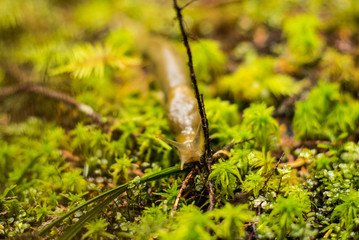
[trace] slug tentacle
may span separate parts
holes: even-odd
[[[181,170],[183,170],[183,167],[185,163],[194,162],[199,161],[203,153],[203,147],[204,137],[202,131],[201,124],[199,124],[197,130],[196,134],[192,140],[188,140],[184,142],[179,142],[175,141],[159,136],[157,137],[164,141],[170,144],[178,149],[179,154],[181,162]]]

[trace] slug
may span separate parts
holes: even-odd
[[[164,93],[167,117],[169,122],[169,127],[175,136],[176,141],[164,138],[159,136],[159,138],[177,148],[178,150],[181,163],[181,171],[183,168],[184,164],[192,162],[199,161],[204,151],[204,137],[201,125],[201,119],[198,110],[198,106],[184,63],[185,62],[180,55],[171,44],[158,37],[152,37],[149,41],[149,48],[145,50],[145,53],[152,63],[155,73],[156,81]]]

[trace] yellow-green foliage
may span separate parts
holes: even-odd
[[[236,239],[239,237],[245,237],[244,224],[250,221],[254,214],[253,212],[248,210],[248,206],[246,204],[234,206],[228,203],[220,209],[216,209],[212,212],[209,212],[208,215],[214,218],[215,222],[219,224],[217,226],[215,230],[217,235],[226,239]]]
[[[294,194],[289,195],[287,198],[279,197],[276,202],[270,215],[273,219],[272,225],[274,225],[274,231],[276,232],[279,239],[285,239],[287,235],[287,231],[294,227],[292,226],[296,224],[300,225],[304,224],[305,220],[302,215],[310,211],[310,201],[308,196],[305,192],[296,197]]]
[[[27,1],[15,0],[1,0],[0,17],[0,28],[5,29],[13,28],[20,25],[24,24],[28,26],[39,24],[39,20],[43,17],[49,17],[51,13],[49,11],[52,7],[52,5],[47,3],[47,1],[41,0],[37,1],[31,0]]]
[[[318,58],[320,53],[322,52],[323,42],[317,30],[318,30],[320,21],[316,16],[307,14],[296,15],[285,20],[283,31],[287,39],[287,45],[289,57],[291,60],[299,64],[305,64],[310,63],[314,61]]]
[[[174,223],[171,227],[171,229],[175,229],[171,232],[163,230],[160,235],[162,239],[204,239],[216,239],[216,237],[210,235],[205,229],[211,229],[216,235],[226,239],[237,239],[245,235],[244,229],[245,223],[251,220],[254,213],[248,210],[248,206],[246,204],[234,206],[228,203],[221,208],[217,209],[212,212],[203,213],[198,209],[192,206],[184,207],[174,218]]]
[[[199,209],[193,206],[189,206],[183,208],[178,214],[176,220],[172,226],[173,231],[168,233],[164,232],[160,239],[172,240],[170,239],[189,240],[202,239],[206,240],[215,238],[209,234],[206,230],[208,228],[214,228],[214,224],[210,218],[207,214],[203,214]]]
[[[283,22],[286,16],[290,11],[291,9],[296,7],[296,5],[300,2],[299,0],[283,1],[269,1],[253,0],[251,1],[244,1],[242,8],[246,10],[244,12],[250,16],[251,18],[260,22],[263,22],[272,26],[277,27]]]
[[[111,20],[113,16],[116,12],[114,5],[111,1],[91,0],[92,1],[87,1],[77,5],[77,6],[74,12],[74,20],[78,25],[82,26],[86,26],[87,30],[93,31],[101,28],[107,25]]]
[[[234,164],[237,162],[229,160],[227,161],[221,161],[220,159],[219,163],[212,165],[212,172],[209,176],[209,179],[212,179],[218,191],[225,195],[229,196],[233,198],[234,194],[234,190],[236,190],[239,180],[241,183],[241,177],[238,170],[237,166]]]
[[[97,239],[243,239],[355,239],[359,228],[358,173],[359,79],[357,48],[359,0],[289,0],[195,1],[179,0],[190,42],[200,89],[203,94],[213,155],[210,167],[206,162],[186,164],[180,171],[177,150],[155,137],[160,134],[174,138],[168,127],[165,107],[151,78],[155,71],[141,60],[140,49],[148,47],[141,36],[158,35],[175,44],[185,53],[171,0],[0,0],[0,239],[26,239],[42,237],[48,239],[90,238]],[[92,118],[81,112],[72,99],[88,105],[102,116],[102,123],[92,122]],[[192,175],[181,192],[177,211],[171,214],[183,181],[192,169]],[[49,92],[65,96],[65,102],[53,97]],[[21,88],[29,82],[42,88]],[[228,144],[251,138],[228,149]],[[209,194],[213,183],[214,195]],[[210,206],[212,196],[216,201]]]
[[[98,220],[94,220],[86,224],[86,228],[89,230],[83,235],[83,239],[90,237],[93,239],[99,240],[104,238],[105,237],[113,237],[115,236],[106,232],[106,227],[111,223],[105,223],[105,220],[103,219],[96,219]]]
[[[246,139],[251,137],[250,132],[240,124],[240,119],[237,105],[231,104],[227,101],[221,100],[218,98],[206,101],[206,108],[207,116],[209,121],[210,129],[210,136],[214,141],[218,141],[220,147],[231,141],[238,141]]]
[[[267,55],[266,57],[256,57],[248,59],[246,62],[240,65],[234,74],[225,76],[219,80],[218,86],[221,93],[228,93],[237,100],[245,100],[250,101],[262,99],[266,101],[270,101],[271,97],[290,96],[299,92],[301,88],[301,83],[294,80],[291,76],[284,74],[276,73],[276,59]]]
[[[250,172],[246,177],[246,178],[243,182],[242,186],[241,187],[244,191],[249,192],[253,192],[253,196],[258,198],[259,192],[264,186],[265,178],[258,172]]]
[[[338,83],[329,83],[319,82],[318,86],[313,88],[309,93],[306,101],[301,101],[296,103],[296,108],[293,120],[293,127],[298,138],[312,138],[316,137],[327,138],[333,141],[337,141],[337,137],[345,137],[348,133],[353,131],[356,129],[357,123],[356,123],[359,118],[358,102],[347,95],[343,96],[340,92]]]
[[[108,40],[103,44],[100,43],[92,44],[87,43],[75,45],[62,64],[52,70],[52,74],[55,75],[65,73],[71,73],[76,78],[89,78],[93,73],[95,77],[100,78],[104,76],[106,66],[111,67],[115,69],[122,70],[131,66],[135,66],[139,63],[138,59],[128,55],[131,51],[133,40],[128,31],[124,30],[108,36]]]
[[[339,219],[339,224],[340,228],[338,229],[348,230],[343,235],[343,239],[349,239],[354,236],[351,232],[356,230],[354,230],[358,225],[357,221],[356,221],[359,210],[359,196],[358,191],[356,191],[352,189],[347,193],[341,194],[340,197],[340,204],[335,207],[333,213],[332,211],[331,218],[334,219]]]
[[[217,77],[223,73],[225,69],[226,60],[225,55],[221,51],[219,47],[219,43],[213,40],[209,40],[201,39],[201,40],[193,42],[192,45],[194,60],[193,58],[194,63],[194,67],[199,80],[202,81],[209,82]]]
[[[354,59],[351,55],[347,54],[341,53],[333,49],[328,49],[325,53],[323,57],[321,62],[321,66],[322,70],[320,74],[321,79],[324,79],[335,82],[338,82],[345,87],[356,92],[359,88],[359,73],[355,65]]]
[[[243,118],[244,117],[243,123],[253,134],[258,145],[263,149],[265,153],[270,147],[280,140],[279,133],[279,127],[277,122],[271,115],[274,109],[273,107],[268,107],[268,109],[264,103],[260,104],[253,104],[248,108],[244,110]]]

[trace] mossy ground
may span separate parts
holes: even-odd
[[[132,180],[126,187],[127,191],[110,203],[75,236],[79,239],[359,239],[359,99],[358,41],[359,37],[359,4],[358,0],[226,1],[199,0],[194,2],[183,10],[187,30],[191,39],[195,67],[208,118],[212,148],[216,151],[233,142],[255,138],[220,154],[209,175],[201,165],[188,183],[179,202],[179,210],[171,218],[171,210],[186,174],[182,173],[155,181],[140,183],[139,179],[180,163],[177,154],[171,146],[155,137],[159,134],[171,137],[159,91],[147,60],[142,58],[138,47],[138,29],[163,36],[178,45],[178,50],[184,52],[171,1],[151,0],[61,0],[1,0],[0,6],[0,239],[39,238],[37,232],[59,216],[100,194]],[[45,238],[52,239],[64,233],[97,205],[95,203],[76,212],[46,234]],[[207,211],[209,203],[208,178],[214,183],[216,203],[214,211]]]

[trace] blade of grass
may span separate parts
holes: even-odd
[[[78,222],[77,222],[68,229],[59,239],[60,240],[65,240],[72,239],[82,228],[86,223],[87,222],[94,217],[105,207],[109,204],[116,198],[121,194],[119,193],[113,193],[113,194],[109,196],[109,197],[99,204],[92,209],[82,217],[80,218]]]
[[[50,229],[58,224],[64,219],[68,217],[73,213],[81,209],[94,202],[118,191],[119,193],[123,193],[127,188],[129,183],[126,183],[99,195],[89,200],[73,209],[69,211],[65,214],[62,216],[58,218],[48,225],[39,231],[39,235],[42,235],[49,231]]]
[[[119,186],[97,196],[89,200],[75,208],[69,211],[62,216],[58,218],[38,232],[39,235],[43,235],[52,229],[51,228],[59,224],[63,220],[68,217],[73,213],[79,210],[96,201],[104,198],[108,196],[109,197],[105,201],[107,204],[103,204],[103,202],[96,206],[87,214],[78,221],[80,222],[85,217],[91,212],[95,209],[94,214],[84,222],[81,226],[76,224],[67,231],[71,231],[71,235],[75,225],[76,227],[74,234],[75,235],[91,217],[96,215],[96,213],[100,212],[102,208],[103,208],[107,205],[118,196],[127,190],[129,186],[132,181],[125,184]],[[144,177],[140,179],[139,183],[145,183],[151,181],[157,180],[163,178],[167,176],[174,175],[183,172],[188,172],[189,166],[181,171],[179,167],[176,166],[174,167],[167,168],[149,175]],[[109,202],[107,203],[108,200],[109,199],[113,199]],[[67,234],[67,232],[64,233]]]

